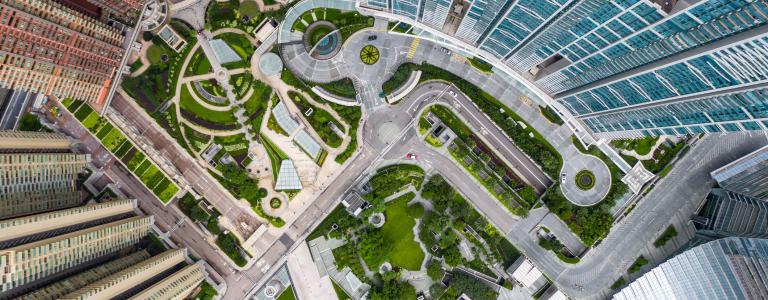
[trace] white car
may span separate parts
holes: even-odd
[[[567,177],[565,173],[562,173],[561,176],[561,184],[565,184],[567,179]]]
[[[455,98],[458,96],[456,92],[451,90],[448,91],[449,95],[450,95]]]

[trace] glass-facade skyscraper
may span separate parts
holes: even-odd
[[[768,294],[768,267],[765,263],[768,259],[768,240],[764,239],[742,238],[725,238],[706,243],[687,250],[675,256],[651,270],[614,295],[614,299],[622,300],[627,299],[761,299]]]
[[[768,200],[768,146],[757,150],[726,165],[710,173],[720,187],[725,189],[761,200]]]
[[[476,54],[490,60],[503,62],[505,70],[519,73],[562,105],[563,114],[573,116],[599,137],[612,138],[634,137],[644,135],[679,135],[768,129],[768,31],[764,25],[768,20],[768,2],[764,0],[703,0],[681,1],[629,0],[567,0],[535,1],[523,0],[489,1],[481,0],[453,2],[451,7],[437,11],[434,0],[390,0],[391,7],[375,7],[370,0],[361,5],[412,18],[416,22],[439,30],[447,20],[445,15],[462,5],[458,31],[443,33],[476,48]],[[406,6],[416,8],[416,12],[404,10]]]

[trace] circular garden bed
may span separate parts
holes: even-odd
[[[584,190],[589,190],[594,187],[595,183],[595,177],[593,173],[591,171],[587,170],[581,170],[576,174],[575,179],[576,184],[579,189]]]
[[[282,201],[279,199],[275,197],[270,200],[269,204],[271,208],[276,209],[280,208],[282,205]]]
[[[313,51],[309,54],[314,58],[323,60],[333,58],[341,49],[341,34],[336,30],[337,28],[334,24],[328,21],[321,20],[313,23],[308,26],[304,34],[303,39],[304,46],[307,51]]]
[[[380,54],[379,49],[372,45],[365,45],[361,50],[360,54],[360,58],[363,63],[367,65],[372,65],[376,63],[379,59],[380,58]]]

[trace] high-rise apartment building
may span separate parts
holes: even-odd
[[[761,200],[768,200],[768,145],[734,161],[712,172],[711,175],[721,188]]]
[[[139,240],[148,234],[153,221],[152,217],[136,216],[71,232],[0,250],[0,270],[2,270],[2,286],[0,292],[7,292],[18,288],[24,289],[26,285],[33,285],[55,274],[86,265],[101,257],[111,255],[127,247],[137,244]]]
[[[153,278],[160,277],[164,278],[174,273],[185,260],[185,249],[171,249],[136,264],[118,272],[110,275],[59,298],[64,300],[89,299],[120,299],[126,292],[130,292],[133,289],[143,290],[142,284],[147,281]]]
[[[673,257],[642,276],[614,295],[614,299],[763,299],[768,293],[768,265],[764,262],[768,261],[768,240],[764,239],[742,238],[724,238],[694,247]]]
[[[141,6],[140,2],[133,0],[63,0],[59,2],[52,0],[1,0],[0,5],[0,88],[20,89],[55,96],[61,98],[68,97],[89,102],[98,106],[104,104],[115,74],[119,71],[121,59],[125,52],[124,45],[125,39],[120,30],[107,25],[105,15],[113,14],[118,17],[135,19]]]
[[[0,132],[0,219],[76,206],[82,203],[82,198],[77,188],[78,174],[85,172],[89,159],[89,155],[69,153],[69,141],[63,136],[47,133],[23,132]]]
[[[104,202],[0,221],[0,298],[39,299],[82,299],[87,298],[110,299],[151,296],[155,299],[180,299],[188,295],[206,277],[203,268],[197,264],[187,266],[185,262],[186,249],[171,249],[153,256],[146,250],[139,249],[140,241],[147,238],[153,222],[152,216],[136,216],[137,200],[113,200]]]
[[[469,5],[469,9],[461,16],[461,24],[455,34],[442,32],[474,48],[476,55],[498,63],[497,67],[507,72],[517,72],[551,97],[566,116],[573,116],[599,137],[618,138],[646,135],[679,135],[768,129],[768,37],[768,0],[703,0],[681,1],[641,0],[581,0],[536,1],[518,0],[494,1],[454,1],[447,10],[441,9],[438,16],[433,0],[409,1],[417,11],[405,13],[391,5],[377,6],[363,0],[360,6],[414,19],[414,24],[440,30],[447,14],[459,6]]]

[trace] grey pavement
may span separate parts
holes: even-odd
[[[170,238],[174,243],[188,248],[191,254],[199,258],[206,260],[213,269],[207,271],[212,274],[225,274],[233,271],[224,255],[220,250],[207,240],[209,238],[188,218],[174,206],[169,207],[161,204],[154,194],[129,171],[120,164],[114,156],[109,153],[94,136],[89,133],[68,111],[62,109],[62,114],[54,126],[67,135],[78,141],[77,147],[84,153],[90,153],[92,158],[91,162],[98,168],[102,169],[108,177],[117,184],[118,188],[125,194],[137,200],[140,209],[147,214],[154,216],[154,224],[161,230],[167,234],[171,234]],[[213,279],[219,277],[214,275]]]
[[[607,297],[611,293],[609,286],[622,275],[642,251],[648,247],[668,225],[682,219],[688,219],[703,200],[713,182],[708,174],[715,169],[768,143],[764,134],[734,134],[723,136],[707,136],[685,156],[677,164],[671,173],[659,182],[655,188],[639,202],[638,206],[626,217],[614,226],[606,238],[587,253],[578,264],[569,265],[551,257],[548,253],[540,251],[541,247],[528,237],[531,225],[521,222],[506,235],[538,268],[552,279],[557,287],[571,297],[582,299],[599,299]]]
[[[565,174],[565,182],[561,181],[560,188],[563,194],[573,203],[580,206],[590,206],[598,203],[608,194],[611,184],[611,176],[610,171],[606,164],[600,159],[593,155],[575,154],[565,155],[563,157],[578,157],[578,159],[572,159],[563,165],[563,169],[561,170],[561,174]],[[595,182],[593,187],[587,190],[583,190],[578,187],[576,183],[576,174],[583,170],[589,170],[595,175]]]
[[[366,109],[381,109],[384,102],[378,95],[382,83],[387,80],[400,64],[407,62],[432,64],[462,77],[498,99],[513,110],[525,120],[556,148],[563,158],[565,172],[578,168],[586,168],[593,172],[598,183],[610,182],[610,174],[605,164],[601,161],[595,161],[594,157],[583,154],[576,149],[572,143],[572,133],[568,127],[551,123],[542,116],[536,104],[526,99],[535,98],[527,88],[516,85],[514,81],[498,73],[485,74],[479,71],[465,62],[457,60],[454,56],[441,51],[442,47],[425,39],[420,41],[411,60],[407,56],[415,37],[368,30],[363,30],[347,39],[340,54],[329,60],[318,60],[309,56],[301,44],[281,44],[282,54],[287,67],[300,77],[313,82],[329,82],[348,77],[353,79],[359,92],[359,97]],[[609,191],[610,185],[596,185],[588,191],[581,191],[575,185],[575,181],[569,180],[565,185],[568,199],[575,204],[584,206],[599,202]],[[519,170],[527,169],[529,175],[518,173],[527,182],[541,192],[558,178],[550,178],[535,164],[526,164],[513,167]],[[480,114],[475,117],[469,115],[469,121],[476,120],[475,124],[492,132],[492,137],[511,149],[504,153],[513,153],[515,157],[526,156],[515,147],[509,147],[515,144],[486,117]],[[359,60],[359,50],[366,44],[375,44],[383,54],[375,66],[365,66]],[[417,97],[428,92],[417,88],[409,97]],[[459,98],[459,104],[466,108],[472,103]],[[368,41],[367,37],[374,34],[378,37],[375,41]],[[544,175],[534,179],[529,174],[538,173]],[[515,159],[507,158],[509,162],[515,163]],[[360,87],[359,82],[365,83]]]

